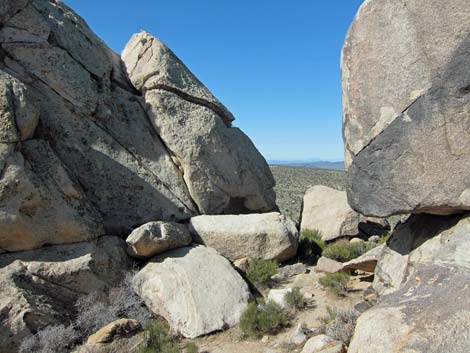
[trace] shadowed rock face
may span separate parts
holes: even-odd
[[[117,237],[109,237],[105,236],[95,241],[46,247],[32,251],[18,252],[0,255],[0,321],[1,325],[0,336],[0,353],[17,352],[23,340],[50,325],[68,323],[74,314],[74,304],[79,296],[97,291],[102,292],[119,284],[122,279],[124,273],[130,269],[132,265],[126,253],[125,242]]]
[[[470,111],[470,59],[468,52],[470,45],[470,9],[466,0],[453,0],[444,5],[439,1],[410,0],[399,2],[375,0],[364,3],[350,29],[343,51],[342,67],[343,73],[343,129],[346,148],[346,161],[349,166],[348,187],[348,198],[352,207],[363,214],[383,217],[400,213],[420,213],[449,214],[470,209],[470,182],[468,176],[470,165]]]
[[[467,216],[445,216],[417,215],[399,227],[390,240],[385,250],[385,254],[379,262],[374,287],[382,296],[378,305],[360,316],[348,353],[396,353],[401,352],[454,353],[467,351],[469,342],[468,327],[470,323],[470,291],[469,287],[470,249],[470,220]]]
[[[0,154],[0,248],[9,251],[32,249],[43,245],[84,241],[105,234],[121,235],[144,223],[157,220],[180,221],[201,213],[222,213],[237,210],[265,211],[275,207],[272,176],[264,160],[246,136],[237,129],[227,127],[234,118],[192,74],[180,77],[174,75],[181,63],[169,69],[159,98],[176,104],[158,106],[159,112],[149,109],[138,91],[131,84],[121,59],[106,46],[73,11],[61,2],[42,0],[1,1],[0,12]],[[204,116],[191,135],[171,119]],[[180,91],[197,98],[189,101],[177,98]],[[202,142],[205,138],[218,143],[205,146]],[[165,61],[167,52],[156,53]],[[198,101],[208,101],[202,107]],[[214,189],[222,189],[219,196]]]

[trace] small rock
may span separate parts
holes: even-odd
[[[357,258],[343,264],[343,270],[359,270],[374,273],[378,261],[384,251],[384,246],[382,245],[374,248]]]
[[[247,257],[233,261],[233,265],[239,272],[246,273],[249,267],[249,262],[250,262],[249,258],[245,258]]]
[[[322,334],[313,337],[308,340],[305,345],[301,353],[316,353],[327,347],[327,345],[335,341],[330,337],[326,335]]]
[[[364,243],[364,240],[360,238],[356,238],[358,237],[351,239],[350,242],[352,244],[357,244]]]
[[[114,321],[99,330],[88,338],[87,345],[98,344],[102,344],[111,342],[115,339],[123,336],[127,336],[131,334],[136,333],[142,330],[142,327],[138,321],[129,319],[120,319],[115,321]]]
[[[285,289],[273,289],[269,291],[268,298],[268,302],[270,301],[274,302],[283,308],[287,308],[286,295],[292,292],[292,288],[287,288]]]
[[[368,238],[369,243],[370,242],[378,243],[380,240],[380,236],[376,235],[374,235]]]
[[[307,338],[302,328],[302,324],[298,324],[295,330],[292,334],[291,337],[290,342],[296,345],[296,346],[300,346],[306,342]]]
[[[330,259],[326,257],[322,257],[318,260],[317,264],[315,268],[315,272],[334,273],[341,271],[343,267],[343,264],[337,261]]]
[[[262,337],[261,342],[263,343],[267,343],[269,341],[270,337],[266,335]]]
[[[180,224],[172,222],[162,222],[149,222],[137,228],[130,234],[126,240],[128,247],[128,252],[130,256],[141,258],[149,258],[165,251],[181,247],[191,244],[192,240],[191,236],[186,227]]]
[[[298,263],[291,265],[287,265],[280,268],[277,274],[270,278],[274,281],[282,281],[294,276],[302,274],[304,274],[307,272],[307,268],[305,264],[299,263]]]

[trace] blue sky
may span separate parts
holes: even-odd
[[[92,29],[113,49],[119,53],[132,34],[143,29],[163,40],[185,63],[208,88],[232,111],[236,118],[235,124],[249,135],[266,158],[282,160],[323,159],[335,160],[344,158],[341,127],[340,51],[348,28],[362,0],[298,0],[292,1],[282,0],[135,0],[64,0],[67,4],[84,17]]]

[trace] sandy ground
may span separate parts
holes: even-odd
[[[317,328],[320,324],[319,319],[327,314],[327,307],[346,309],[352,307],[363,300],[363,290],[371,284],[365,281],[361,281],[360,277],[354,277],[350,283],[350,290],[347,295],[343,297],[339,297],[328,290],[319,285],[318,280],[322,275],[314,272],[314,267],[309,267],[309,273],[295,276],[285,283],[274,288],[280,288],[299,287],[303,292],[312,294],[315,304],[314,308],[304,310],[296,313],[292,321],[292,325],[275,336],[266,336],[259,340],[244,338],[238,327],[233,328],[227,331],[206,336],[193,341],[199,346],[200,352],[215,353],[280,353],[301,351],[287,346],[290,337],[298,324],[302,324],[311,329]]]

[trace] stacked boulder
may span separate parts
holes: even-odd
[[[267,163],[247,136],[232,124],[234,117],[163,43],[145,32],[133,35],[123,52],[122,59],[105,45],[90,29],[85,22],[60,0],[5,0],[0,7],[0,231],[0,273],[1,351],[16,352],[21,341],[47,326],[69,322],[76,297],[96,291],[105,292],[118,283],[132,264],[131,256],[143,266],[134,283],[136,291],[154,312],[167,318],[173,329],[190,338],[236,324],[250,295],[247,285],[223,255],[232,259],[218,240],[208,240],[201,230],[191,236],[186,223],[201,224],[201,217],[222,217],[216,221],[224,225],[224,217],[235,217],[241,225],[245,217],[266,218],[250,243],[246,234],[231,232],[230,237],[253,256],[285,260],[296,254],[297,232],[293,224],[278,214],[237,216],[242,213],[263,213],[275,210],[274,180]],[[116,236],[128,236],[127,244]],[[225,227],[218,232],[223,240]],[[239,248],[237,254],[248,253]]]
[[[365,217],[352,209],[348,203],[346,192],[338,190],[322,185],[317,185],[308,189],[305,194],[303,199],[300,230],[303,231],[318,231],[324,241],[333,241],[340,238],[346,238],[361,237],[366,239],[377,236],[381,236],[387,233],[390,228],[390,226],[387,220],[373,217]]]
[[[470,210],[470,184],[468,176],[470,169],[470,58],[468,51],[470,44],[470,9],[466,0],[451,0],[444,3],[436,0],[406,0],[402,1],[370,0],[362,5],[348,33],[342,54],[343,106],[343,126],[348,172],[348,200],[353,209],[365,215],[382,217],[402,213],[415,213],[405,223],[397,227],[378,261],[374,283],[374,288],[380,296],[379,304],[360,316],[348,353],[437,352],[468,352],[469,339],[467,329],[470,319],[469,280],[470,218],[465,212]]]

